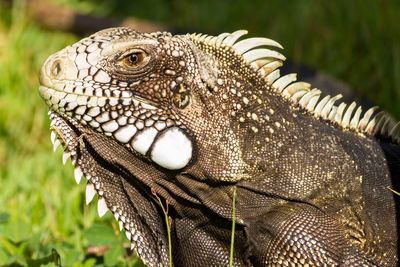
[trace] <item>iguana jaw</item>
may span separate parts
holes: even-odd
[[[86,193],[86,204],[91,203],[95,196],[98,195],[98,213],[101,218],[109,209],[119,224],[120,230],[124,230],[127,238],[131,244],[131,248],[140,256],[143,261],[152,266],[154,262],[163,262],[163,252],[159,240],[155,243],[154,231],[159,231],[163,227],[163,223],[159,216],[157,208],[152,202],[147,200],[147,208],[136,203],[143,203],[144,198],[149,198],[150,188],[154,188],[152,178],[157,178],[157,174],[153,172],[141,176],[140,183],[136,175],[142,172],[140,168],[136,170],[122,171],[127,170],[129,162],[136,157],[129,157],[130,152],[111,139],[86,127],[84,127],[75,121],[61,116],[55,112],[49,111],[49,115],[51,122],[51,139],[55,151],[60,143],[64,151],[63,158],[64,165],[69,157],[74,167],[75,182],[80,183],[83,177],[87,178]],[[110,153],[105,157],[101,157],[103,146]],[[115,146],[120,147],[117,154],[113,153]],[[161,225],[155,225],[148,222],[154,220]],[[116,169],[114,165],[121,165]],[[101,144],[100,148],[96,144]],[[147,165],[142,162],[142,166]]]

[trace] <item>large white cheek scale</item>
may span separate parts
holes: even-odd
[[[167,169],[174,170],[180,169],[186,166],[192,158],[193,146],[191,141],[187,135],[183,131],[176,127],[173,127],[166,130],[158,137],[151,150],[150,157],[152,161],[163,167]]]
[[[155,128],[148,128],[137,134],[131,143],[132,148],[143,155],[145,155],[146,154],[158,132]]]

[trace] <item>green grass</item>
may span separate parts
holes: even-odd
[[[39,97],[37,74],[46,56],[79,39],[71,34],[46,31],[25,18],[22,0],[11,9],[0,5],[0,246],[0,266],[14,263],[18,266],[26,266],[29,260],[53,261],[53,248],[64,266],[141,266],[135,257],[127,254],[123,248],[127,245],[124,234],[117,231],[118,227],[110,214],[101,219],[97,217],[94,205],[87,207],[83,199],[84,185],[75,185],[71,164],[62,167],[60,151],[52,153],[46,107]],[[182,28],[214,33],[244,28],[248,29],[252,35],[268,36],[277,40],[285,46],[285,54],[296,62],[301,62],[334,75],[349,83],[356,91],[400,117],[400,31],[397,23],[400,5],[394,1],[253,1],[199,1],[189,2],[181,0],[172,1],[152,0],[134,4],[130,1],[104,1],[96,6],[93,1],[61,0],[80,10],[92,11],[98,14],[118,16],[134,15]],[[105,255],[98,257],[87,253],[89,245],[101,248],[105,245],[111,246]],[[46,266],[56,266],[54,262]]]

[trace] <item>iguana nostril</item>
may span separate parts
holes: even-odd
[[[56,78],[60,75],[62,71],[61,63],[62,62],[58,59],[54,61],[51,67],[50,72],[52,76]]]

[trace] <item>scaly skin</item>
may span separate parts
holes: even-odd
[[[86,199],[90,202],[95,192],[99,195],[99,214],[104,214],[107,206],[125,229],[133,248],[148,266],[169,265],[167,232],[161,205],[167,208],[171,230],[173,262],[175,266],[228,266],[231,241],[232,203],[233,191],[237,192],[233,266],[323,266],[393,266],[397,265],[398,229],[396,218],[396,198],[388,188],[398,189],[400,161],[400,147],[395,143],[397,128],[383,116],[371,120],[367,112],[361,121],[358,115],[351,116],[353,107],[343,114],[340,107],[327,104],[322,100],[313,104],[315,91],[291,88],[284,83],[289,77],[273,83],[276,72],[272,72],[284,58],[279,54],[268,54],[265,58],[277,59],[267,66],[259,56],[247,52],[260,45],[237,43],[231,35],[222,35],[217,39],[191,35],[173,36],[167,33],[142,34],[128,28],[114,28],[101,31],[49,57],[42,68],[40,93],[50,108],[50,116],[55,142],[61,142],[67,156],[71,156],[78,182],[83,174],[88,180]],[[391,130],[392,137],[379,138]],[[270,47],[280,44],[264,40]]]

